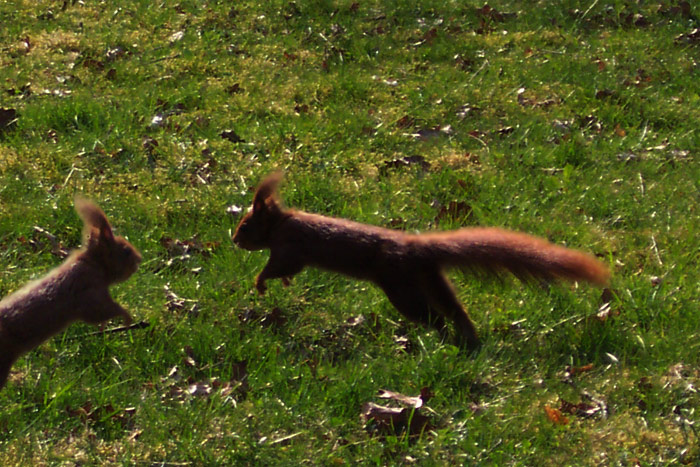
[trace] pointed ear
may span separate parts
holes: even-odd
[[[114,237],[111,227],[103,211],[95,204],[79,196],[75,197],[75,208],[84,223],[84,228],[83,235],[85,244],[91,243],[98,239],[108,241],[113,241]]]
[[[256,190],[253,202],[253,213],[260,213],[267,210],[278,211],[280,210],[279,202],[277,198],[277,188],[283,177],[282,172],[274,172],[266,177],[259,185]]]

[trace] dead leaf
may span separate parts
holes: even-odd
[[[31,85],[32,84],[28,82],[18,88],[10,88],[5,91],[11,96],[18,96],[22,98],[28,97],[32,95]]]
[[[357,316],[349,318],[346,321],[346,325],[349,327],[355,327],[360,325],[364,323],[366,318],[362,315],[357,315]]]
[[[262,327],[267,328],[279,329],[285,325],[287,321],[287,318],[279,307],[274,307],[272,310],[262,316],[260,323]]]
[[[572,383],[573,377],[579,374],[591,371],[594,367],[594,364],[590,363],[579,367],[573,366],[567,366],[564,372],[564,376],[563,381],[567,383]]]
[[[415,344],[405,335],[395,335],[393,338],[395,344],[397,344],[400,350],[409,353],[415,348]]]
[[[684,0],[675,5],[668,5],[660,4],[658,8],[657,12],[663,16],[681,16],[688,19],[691,19],[692,15],[691,5],[688,1]]]
[[[469,104],[464,104],[458,109],[456,114],[458,118],[463,119],[467,117],[469,115],[480,111],[482,109],[477,106]]]
[[[509,335],[520,338],[526,336],[526,331],[522,325],[528,320],[525,318],[519,320],[508,323],[505,323],[494,327],[493,332],[503,335]]]
[[[183,349],[185,356],[183,359],[183,363],[187,366],[193,368],[197,368],[197,366],[196,362],[194,358],[194,352],[191,346],[187,345]]]
[[[393,400],[408,407],[412,407],[417,409],[423,406],[424,402],[427,402],[432,396],[428,388],[423,388],[422,393],[418,396],[407,396],[402,394],[387,390],[380,389],[377,396],[380,398]],[[423,399],[424,395],[423,390],[425,390],[425,396],[427,399]]]
[[[260,326],[266,328],[278,329],[284,326],[287,322],[287,318],[279,307],[275,307],[268,312],[261,313],[257,310],[252,308],[246,309],[237,315],[239,319],[242,323],[254,322],[255,321],[259,322]]]
[[[545,405],[544,410],[547,417],[552,423],[560,425],[565,425],[569,423],[568,417],[564,416],[560,410],[555,408],[551,408],[549,405]]]
[[[598,99],[606,99],[615,95],[615,91],[611,89],[599,89],[595,94],[595,98]]]
[[[109,403],[101,407],[95,407],[90,401],[86,401],[83,405],[75,408],[66,407],[66,411],[69,416],[81,419],[84,422],[94,423],[109,420],[113,421],[125,428],[130,424],[136,412],[136,407],[128,407],[120,409],[115,409],[113,405]]]
[[[572,403],[560,398],[560,411],[563,413],[567,413],[578,417],[587,418],[597,417],[606,418],[607,416],[607,404],[601,399],[593,396],[586,392],[583,392],[581,397],[589,402]]]
[[[625,137],[626,135],[626,131],[622,128],[620,124],[616,124],[614,128],[614,131],[617,136],[621,137]]]
[[[605,303],[599,307],[598,311],[595,316],[596,319],[601,322],[605,322],[611,317],[617,314],[611,311],[610,303]],[[619,314],[619,312],[616,313]]]
[[[520,105],[524,107],[542,108],[546,108],[559,103],[559,98],[549,98],[542,100],[538,100],[534,98],[525,96],[527,92],[525,88],[521,88],[517,90],[517,100]]]
[[[226,208],[226,213],[230,215],[238,216],[239,215],[243,212],[243,208],[239,206],[235,205],[231,205]]]
[[[234,130],[225,130],[220,133],[221,137],[233,143],[241,143],[246,141],[238,135]]]
[[[170,288],[169,283],[164,284],[166,300],[165,306],[168,311],[185,311],[191,314],[196,315],[198,311],[198,306],[199,304],[197,300],[183,298],[175,294]]]
[[[438,126],[431,128],[420,129],[414,133],[407,135],[422,141],[427,141],[441,136],[450,135],[454,133],[451,125],[445,125],[443,126]]]
[[[504,21],[504,16],[497,10],[492,7],[486,3],[481,8],[477,8],[476,11],[477,16],[483,19],[496,22],[500,22]]]
[[[507,127],[502,127],[497,130],[496,129],[496,134],[498,134],[500,136],[505,136],[510,134],[513,133],[514,129],[512,126],[505,126]]]
[[[302,432],[297,432],[271,441],[270,444],[273,445],[279,444],[284,446],[289,444],[291,440],[304,433]]]
[[[597,58],[593,60],[595,61],[594,62],[597,66],[598,67],[598,71],[602,72],[606,68],[606,64],[602,59],[598,58]]]
[[[0,133],[9,130],[15,126],[18,116],[17,111],[13,108],[0,108]]]
[[[694,45],[700,44],[700,28],[695,28],[686,34],[682,34],[676,37],[675,42],[678,43],[683,42]]]
[[[379,171],[381,175],[386,175],[390,169],[401,168],[410,166],[417,165],[421,170],[426,171],[430,169],[430,164],[424,157],[419,155],[413,156],[405,156],[400,158],[385,162],[379,167]]]
[[[420,409],[406,408],[396,408],[381,406],[372,402],[368,402],[363,405],[362,418],[366,424],[372,422],[376,425],[373,428],[381,434],[386,435],[390,434],[394,435],[406,432],[411,436],[416,436],[424,432],[433,428],[429,418],[421,413]]]
[[[207,396],[211,394],[212,390],[211,385],[203,382],[197,382],[189,385],[186,391],[189,395],[194,396]]]
[[[229,86],[226,88],[226,92],[231,95],[240,93],[244,91],[242,87],[241,88],[240,83],[233,83],[235,84]]]
[[[45,229],[38,226],[34,226],[34,233],[36,234],[29,242],[30,244],[38,249],[42,249],[41,238],[44,238],[48,240],[51,246],[50,253],[62,259],[68,257],[69,252],[57,238],[57,237]]]
[[[183,31],[178,31],[174,33],[169,37],[168,41],[172,44],[181,40],[184,38],[185,32]]]
[[[630,13],[621,17],[621,23],[627,26],[633,26],[641,28],[650,25],[649,21],[646,17],[639,13]]]
[[[596,133],[600,133],[602,130],[602,125],[599,119],[595,116],[593,114],[582,117],[579,124],[581,128],[586,130],[590,130]]]
[[[105,57],[108,62],[111,62],[116,60],[125,56],[127,52],[124,48],[118,46],[107,50]]]
[[[460,201],[451,201],[446,205],[440,206],[438,213],[435,218],[435,222],[438,223],[444,220],[453,220],[458,219],[463,220],[467,220],[471,218],[473,213],[473,210],[470,204]]]
[[[612,302],[612,299],[613,301],[615,295],[613,291],[609,288],[606,287],[602,290],[600,299],[603,304]]]
[[[166,120],[165,116],[162,114],[157,114],[152,117],[152,118],[148,126],[152,129],[160,128],[165,126]]]
[[[456,54],[453,58],[455,65],[460,69],[464,71],[470,71],[474,69],[475,62],[472,59],[461,54]]]
[[[415,118],[414,118],[409,115],[405,115],[399,119],[396,124],[398,128],[403,129],[411,127],[414,127],[416,122]]]
[[[180,240],[165,236],[160,238],[160,244],[167,252],[170,257],[181,256],[187,254],[199,254],[205,257],[209,256],[220,246],[220,242],[216,241],[207,241],[203,242],[195,237],[188,240]]]
[[[144,137],[142,140],[142,147],[146,153],[146,154],[151,155],[152,155],[154,151],[158,146],[158,141],[153,138],[149,137]]]
[[[673,149],[675,150],[671,150],[668,154],[670,160],[675,161],[687,161],[691,159],[690,156],[690,152],[689,150],[685,150]]]
[[[416,47],[420,46],[424,44],[431,44],[433,40],[437,37],[438,33],[437,28],[431,28],[422,35],[420,39],[416,40],[412,40],[411,46]]]

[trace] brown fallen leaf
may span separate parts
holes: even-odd
[[[11,129],[15,125],[17,117],[17,111],[13,108],[0,108],[0,132],[2,132]]]
[[[392,169],[400,168],[417,165],[421,170],[426,171],[430,169],[430,164],[424,157],[419,155],[413,156],[405,156],[400,158],[385,162],[379,166],[379,171],[381,175],[385,175]]]
[[[569,423],[569,421],[567,417],[563,415],[559,409],[553,408],[548,405],[544,405],[544,410],[547,417],[552,423],[560,425],[565,425]]]
[[[586,400],[586,402],[572,403],[563,399],[560,399],[560,411],[563,413],[567,413],[578,417],[587,418],[597,417],[606,418],[608,414],[608,410],[606,402],[601,398],[593,396],[587,392],[583,392],[581,397]]]
[[[246,141],[241,137],[233,130],[225,130],[220,133],[221,137],[233,143],[241,143]]]
[[[167,252],[170,257],[179,256],[186,254],[196,253],[206,257],[210,256],[220,245],[220,242],[216,241],[201,241],[195,237],[185,240],[176,239],[168,236],[163,236],[160,240],[161,246],[166,249]]]
[[[590,363],[590,364],[583,365],[578,367],[576,366],[567,366],[564,371],[564,375],[562,381],[569,384],[573,383],[573,378],[577,375],[590,371],[594,368],[594,364]]]
[[[697,45],[695,44],[700,44],[700,28],[695,28],[686,34],[682,34],[676,37],[675,42],[678,43],[684,42],[690,44]]]
[[[405,431],[411,436],[415,436],[427,430],[433,429],[428,417],[419,412],[419,409],[405,408],[396,408],[381,406],[372,402],[368,402],[363,406],[362,417],[365,423],[373,422],[377,431],[382,434],[398,434]]]
[[[590,364],[583,365],[579,367],[573,366],[567,366],[566,370],[569,374],[574,375],[590,371],[594,368],[594,364],[592,363],[588,363]]]
[[[428,387],[423,387],[419,396],[408,396],[388,390],[380,389],[378,396],[380,398],[393,400],[409,407],[418,408],[422,407],[424,403],[428,401],[433,395]]]
[[[283,311],[278,307],[274,307],[270,311],[260,312],[259,310],[252,308],[248,308],[238,313],[239,320],[243,323],[249,323],[258,322],[261,327],[277,329],[282,327],[287,322],[287,318]]]
[[[379,390],[378,397],[396,402],[404,407],[397,408],[379,405],[372,402],[364,403],[362,417],[365,423],[374,424],[371,428],[382,434],[398,434],[406,431],[410,436],[415,436],[433,427],[429,417],[424,414],[424,410],[430,410],[424,404],[434,395],[428,387],[423,387],[419,396],[408,396],[388,390]]]
[[[171,311],[185,311],[190,314],[197,315],[199,304],[198,300],[192,299],[187,299],[179,296],[170,289],[169,283],[164,285],[164,290],[166,298],[165,308]]]
[[[211,394],[212,388],[210,384],[203,382],[198,382],[189,385],[186,390],[187,393],[192,396],[207,396]]]
[[[446,205],[440,206],[438,213],[435,218],[435,222],[439,223],[444,220],[469,219],[472,217],[473,211],[471,205],[465,202],[457,201],[451,201]]]

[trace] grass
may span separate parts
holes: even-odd
[[[68,249],[79,245],[81,226],[71,204],[76,192],[94,199],[145,257],[138,274],[112,291],[116,299],[150,327],[125,333],[99,334],[79,323],[19,360],[0,398],[0,462],[4,465],[129,465],[332,464],[659,465],[700,463],[697,428],[700,336],[698,332],[700,167],[698,163],[700,107],[698,8],[681,2],[542,2],[493,1],[489,10],[478,2],[401,1],[225,2],[145,2],[125,0],[112,6],[88,2],[0,2],[0,108],[15,110],[17,120],[0,124],[0,294],[5,295],[60,263],[39,225]],[[467,356],[429,332],[407,325],[374,286],[315,270],[304,271],[286,289],[273,282],[265,298],[253,294],[253,281],[268,255],[237,250],[229,240],[239,214],[251,202],[251,190],[262,176],[279,167],[287,172],[281,194],[290,207],[410,230],[450,229],[468,225],[492,225],[525,231],[596,254],[613,269],[611,312],[607,320],[595,318],[603,301],[599,289],[563,285],[547,291],[524,287],[515,281],[483,282],[460,272],[450,274],[485,341],[481,351]],[[361,418],[362,407],[384,389],[414,396],[427,386],[430,427],[420,432],[387,430]],[[565,401],[581,405],[567,413]]]

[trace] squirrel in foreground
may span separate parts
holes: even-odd
[[[408,319],[437,329],[444,338],[447,334],[445,318],[450,319],[455,326],[459,343],[471,350],[479,346],[479,339],[474,325],[456,296],[443,270],[450,267],[479,269],[495,274],[508,271],[523,280],[532,279],[547,281],[555,279],[583,280],[599,285],[606,285],[610,274],[603,264],[588,254],[554,245],[541,238],[496,228],[465,228],[454,231],[414,234],[283,208],[277,196],[277,187],[283,176],[279,173],[274,173],[263,180],[256,190],[251,210],[241,219],[233,237],[233,243],[246,250],[270,249],[270,259],[256,279],[256,288],[261,295],[265,293],[267,279],[281,278],[286,286],[290,278],[309,265],[374,282],[383,290],[392,304]]]
[[[121,317],[127,325],[133,320],[128,312],[111,298],[108,289],[110,285],[126,280],[136,271],[141,260],[141,255],[126,239],[114,235],[106,216],[98,206],[81,198],[75,198],[75,209],[84,222],[83,247],[73,253],[59,266],[42,278],[32,282],[0,301],[0,390],[5,384],[11,367],[18,358],[59,332],[73,322],[81,320],[91,324],[101,324],[115,317]]]

